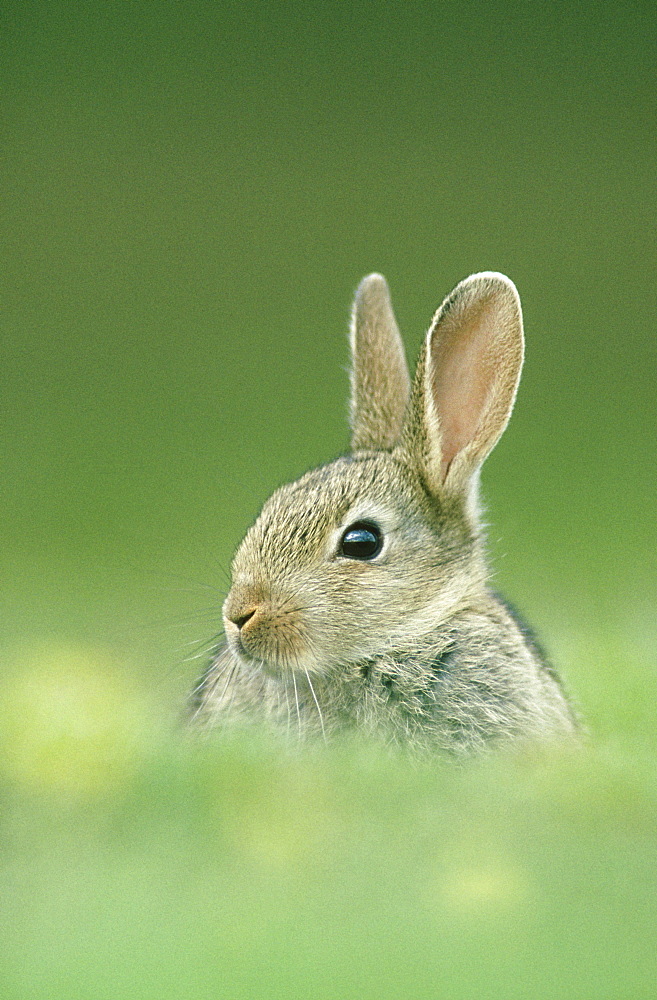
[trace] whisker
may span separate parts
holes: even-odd
[[[207,613],[198,616],[197,620],[193,621],[184,621],[163,623],[159,626],[153,623],[152,627],[156,628],[160,631],[164,629],[187,629],[210,623],[216,623],[216,615],[209,615]]]
[[[279,684],[276,688],[277,702],[277,710],[278,716],[282,715],[281,696],[281,689]]]
[[[292,670],[292,676],[294,688],[296,707],[298,721],[299,735],[299,739],[301,739],[301,719],[299,703],[298,692],[295,673]]]
[[[187,656],[183,658],[183,662],[186,663],[192,662],[199,659],[207,657],[212,651],[213,646],[211,645],[202,649],[198,652]]]
[[[291,707],[289,698],[289,694],[287,684],[285,684],[284,689],[286,699],[287,707],[287,733],[288,739],[290,734],[291,714]]]
[[[224,675],[231,667],[230,661],[222,668],[214,679],[210,683],[209,678],[211,671],[211,667],[204,673],[195,686],[193,692],[193,699],[199,701],[192,718],[195,719],[201,716],[209,702],[212,715],[216,715],[221,706],[214,703],[214,696],[219,682]],[[226,687],[230,680],[230,676],[226,683]]]
[[[314,700],[316,705],[320,720],[320,723],[324,740],[326,740],[326,735],[323,718],[320,706],[313,686],[310,677],[309,673],[306,667],[304,665],[304,671]]]
[[[212,686],[213,690],[216,690],[217,684],[226,673],[230,669],[232,665],[230,661],[222,667],[216,675],[213,680]],[[212,664],[205,676],[212,670]],[[205,678],[202,678],[200,683],[204,682]]]
[[[198,590],[208,590],[219,595],[219,590],[213,584],[201,581],[197,581],[192,579],[174,574],[168,574],[174,580],[178,579],[184,581],[186,585],[184,587],[177,585],[174,587],[165,589],[171,589],[174,593],[194,593]],[[159,589],[164,589],[164,588],[156,588]]]
[[[220,699],[220,703],[222,702],[226,694],[228,687],[232,680],[237,669],[237,664],[233,664],[223,689],[222,694]]]
[[[180,647],[180,652],[187,648],[198,651],[198,655],[203,655],[209,653],[218,648],[224,636],[222,632],[200,639],[191,640]],[[183,662],[196,657],[193,651],[187,656],[183,657]]]
[[[237,685],[233,683],[232,688],[230,699],[228,705],[226,709],[226,713],[229,714],[232,708],[234,702],[236,690]],[[233,677],[238,666],[235,665],[233,669]]]
[[[224,634],[220,632],[208,638],[189,640],[191,641],[183,643],[181,648],[185,648],[187,646],[192,646],[202,644],[207,645],[212,644],[216,644],[221,638],[222,640]]]

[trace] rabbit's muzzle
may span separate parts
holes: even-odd
[[[277,673],[282,669],[293,668],[305,651],[304,631],[301,616],[302,608],[291,605],[289,601],[277,600],[261,592],[255,593],[252,588],[233,588],[227,598],[223,610],[225,633],[230,646],[237,655],[244,660],[257,663],[268,672]]]

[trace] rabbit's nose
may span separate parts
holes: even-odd
[[[240,630],[251,620],[257,611],[257,607],[255,607],[242,614],[234,614],[228,616],[229,620],[235,624],[238,628]]]

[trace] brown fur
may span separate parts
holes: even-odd
[[[489,272],[462,281],[436,313],[423,348],[412,389],[385,281],[377,274],[365,279],[358,290],[352,321],[352,454],[314,471],[274,493],[239,547],[232,566],[232,586],[223,608],[226,637],[194,693],[194,720],[210,727],[249,717],[307,733],[330,734],[350,726],[417,750],[472,751],[499,740],[553,737],[575,732],[577,725],[559,681],[509,610],[490,590],[478,506],[478,471],[509,421],[523,359],[522,319],[517,291],[507,277]],[[378,525],[385,540],[381,552],[369,561],[342,556],[339,543],[348,526],[364,521]]]

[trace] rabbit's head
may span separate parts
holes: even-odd
[[[477,471],[505,428],[511,412],[522,366],[523,340],[520,304],[514,284],[505,276],[487,271],[464,280],[442,304],[430,325],[412,386],[384,278],[375,274],[363,280],[357,292],[351,324],[352,453],[276,491],[238,549],[232,567],[232,586],[223,608],[227,641],[238,656],[273,675],[292,670],[326,676],[388,652],[405,650],[466,604],[484,586],[485,574],[477,511]]]

